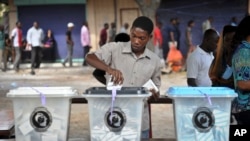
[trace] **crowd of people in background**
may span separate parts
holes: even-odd
[[[4,49],[3,60],[4,67],[0,66],[2,70],[2,71],[6,71],[8,68],[8,62],[13,62],[13,69],[17,72],[19,71],[20,67],[22,52],[23,50],[27,50],[31,51],[31,72],[30,72],[33,76],[35,73],[35,68],[39,68],[42,60],[42,47],[49,48],[54,45],[53,44],[54,40],[53,35],[51,31],[48,31],[48,36],[44,36],[44,34],[43,29],[39,27],[39,23],[36,21],[34,22],[32,27],[27,31],[27,35],[26,39],[23,35],[24,35],[22,28],[22,25],[20,21],[16,21],[16,26],[15,28],[11,30],[11,34],[10,35],[6,34],[3,33],[3,44],[1,45]],[[2,66],[2,61],[0,59],[1,63],[0,63]]]
[[[26,59],[30,60],[31,64],[31,69],[30,74],[35,75],[35,69],[40,68],[41,61],[51,61],[56,60],[56,49],[55,51],[56,42],[52,29],[48,29],[44,34],[44,30],[40,27],[38,22],[34,20],[33,26],[28,29],[26,38],[25,34],[22,29],[22,23],[17,20],[15,28],[11,29],[10,35],[5,33],[3,25],[0,25],[0,69],[4,72],[10,69],[16,70],[14,72],[19,72],[22,61]],[[66,43],[65,47],[67,51],[67,56],[62,60],[62,64],[65,68],[68,62],[70,67],[74,66],[73,65],[73,60],[74,40],[72,36],[72,31],[74,27],[74,23],[70,22],[67,24],[66,37]],[[113,22],[109,24],[105,22],[102,31],[101,29],[100,36],[99,47],[100,47],[109,42],[114,42],[117,34],[116,23]],[[91,45],[90,32],[87,21],[84,21],[80,32],[80,39],[83,50],[83,61],[82,66],[87,66],[85,59],[84,59],[86,55],[90,50],[92,46]],[[128,35],[129,29],[129,24],[125,22],[119,31],[119,33],[123,33]],[[8,68],[9,64],[12,64],[13,68]]]
[[[187,63],[186,63],[188,56],[196,49],[196,45],[193,42],[193,28],[197,28],[194,20],[190,20],[187,22],[185,31],[180,31],[180,19],[178,17],[170,18],[169,23],[165,24],[158,20],[155,21],[155,26],[153,32],[153,38],[154,52],[160,57],[162,66],[162,74],[169,74],[173,72],[187,71]],[[35,74],[35,69],[40,67],[41,61],[49,58],[49,60],[55,60],[55,40],[51,29],[48,29],[46,34],[43,33],[43,29],[39,27],[38,22],[34,22],[33,28],[32,26],[27,33],[27,38],[23,37],[21,22],[17,22],[15,28],[13,29],[9,39],[5,34],[4,37],[5,50],[3,47],[0,47],[0,61],[1,61],[0,66],[4,72],[7,70],[7,62],[9,61],[13,62],[13,68],[17,73],[20,67],[22,50],[26,50],[31,51],[30,59],[31,61],[31,74]],[[126,22],[122,24],[118,31],[115,21],[110,23],[104,23],[99,35],[99,48],[109,42],[114,42],[115,36],[119,33],[124,33],[129,35],[130,29],[130,25]],[[74,43],[71,33],[75,24],[69,22],[67,26],[66,37],[66,44],[67,56],[63,59],[62,64],[65,68],[68,61],[69,63],[69,67],[73,67],[73,55]],[[80,39],[83,50],[83,61],[82,66],[87,66],[85,59],[85,57],[89,52],[92,46],[91,47],[90,31],[86,20],[81,27],[80,35]],[[203,35],[207,29],[214,29],[213,24],[214,18],[210,16],[201,24]],[[237,17],[232,17],[230,25],[233,26],[237,26]],[[181,47],[181,42],[185,42],[185,47]],[[185,41],[181,41],[181,36],[184,36]],[[182,52],[181,49],[185,48],[186,51]],[[11,48],[10,50],[11,45],[14,49],[14,53]],[[33,34],[29,34],[33,32]]]
[[[213,23],[214,22],[214,18],[210,15],[207,19],[202,22],[200,26],[195,25],[195,20],[192,19],[188,21],[184,30],[182,32],[180,29],[180,19],[177,17],[170,18],[169,23],[163,24],[162,24],[160,20],[156,20],[156,24],[155,28],[154,39],[155,53],[158,54],[164,64],[164,68],[162,69],[162,73],[165,74],[169,74],[173,72],[187,71],[187,64],[186,62],[189,55],[195,50],[197,45],[194,44],[193,39],[193,35],[195,34],[193,31],[195,27],[197,29],[201,27],[201,31],[204,36],[205,32],[209,29],[213,29],[216,30]],[[236,17],[232,17],[229,23],[226,24],[233,26],[237,26],[237,19]],[[156,40],[159,40],[159,35],[161,35],[162,40],[160,44],[161,45],[159,48],[159,42],[156,43]],[[181,36],[183,36],[183,41],[180,40]],[[159,49],[160,47],[160,52],[162,52],[163,53],[159,55]],[[160,24],[160,29],[159,27]]]

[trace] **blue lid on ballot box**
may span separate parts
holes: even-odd
[[[234,90],[226,87],[171,87],[167,90],[166,94],[167,96],[172,97],[202,97],[206,96],[215,97],[236,97],[237,95]]]

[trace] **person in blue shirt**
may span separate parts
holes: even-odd
[[[235,116],[236,119],[239,125],[240,124],[249,125],[250,123],[250,71],[250,21],[250,16],[246,16],[239,24],[233,40],[233,46],[231,46],[235,49],[234,54],[232,60],[232,64],[234,80],[235,91],[237,92],[238,96],[239,97],[235,98],[232,104],[232,112]]]
[[[163,44],[162,46],[163,50],[163,59],[166,60],[168,52],[169,52],[169,42],[176,42],[177,40],[177,35],[178,35],[177,31],[175,27],[176,23],[176,19],[175,18],[171,18],[170,20],[170,24],[165,24],[167,25],[163,26],[162,30]]]

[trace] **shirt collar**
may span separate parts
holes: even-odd
[[[122,52],[123,53],[128,53],[136,55],[132,52],[131,45],[131,41],[127,42],[126,42],[123,47]],[[150,53],[148,49],[146,48],[148,47],[146,47],[143,53],[144,54],[140,54],[142,55],[138,58],[142,58],[146,57],[150,59]]]
[[[209,53],[205,51],[201,48],[199,47],[201,46],[197,46],[198,52],[202,54],[211,54],[213,53]]]

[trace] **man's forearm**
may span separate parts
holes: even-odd
[[[237,82],[237,88],[243,91],[250,91],[250,80],[246,81],[242,80],[238,81]]]
[[[95,54],[88,54],[85,59],[86,59],[87,63],[95,68],[102,70],[106,72],[108,72],[110,68],[109,67],[108,65],[107,65],[102,61],[98,58],[97,57]]]

